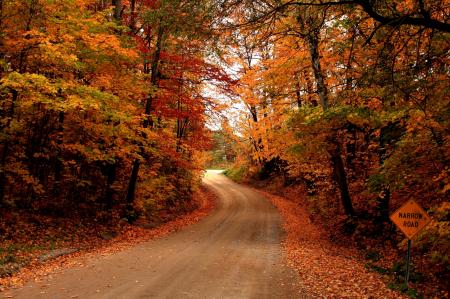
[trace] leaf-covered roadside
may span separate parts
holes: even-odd
[[[358,261],[358,253],[352,249],[331,243],[319,227],[312,223],[310,216],[302,206],[297,203],[281,197],[270,194],[266,192],[262,192],[279,210],[283,219],[283,227],[286,232],[286,236],[283,244],[287,257],[288,264],[297,270],[306,290],[315,296],[322,298],[404,298],[404,296],[389,289],[380,277],[375,273],[368,271],[362,262]]]
[[[84,223],[79,218],[76,226],[75,219],[66,220],[56,225],[47,218],[37,217],[27,219],[34,219],[47,226],[45,230],[31,223],[17,223],[16,227],[11,227],[13,230],[18,227],[22,230],[29,229],[26,233],[14,235],[18,238],[11,241],[0,240],[0,256],[2,263],[9,254],[10,261],[23,262],[27,264],[20,271],[9,276],[0,277],[0,292],[12,287],[17,287],[32,279],[39,280],[43,277],[69,267],[78,266],[83,266],[85,260],[89,258],[95,258],[101,255],[106,255],[123,250],[141,242],[165,236],[186,226],[197,222],[210,213],[214,207],[215,195],[206,188],[201,188],[195,195],[188,212],[182,215],[166,215],[165,219],[169,221],[154,228],[148,229],[129,224],[125,222],[121,223],[120,230],[115,238],[109,240],[110,228],[96,223]],[[75,253],[64,255],[46,262],[41,262],[40,258],[48,251],[56,248],[77,248]],[[4,225],[2,216],[0,225]],[[0,264],[0,268],[5,265]]]

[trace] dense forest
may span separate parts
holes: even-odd
[[[29,242],[30,233],[52,225],[54,219],[65,219],[114,227],[120,221],[130,222],[186,212],[206,167],[230,167],[226,173],[234,179],[282,188],[294,188],[314,219],[327,225],[336,242],[351,240],[376,262],[389,254],[392,265],[401,260],[406,245],[403,237],[390,222],[389,215],[408,199],[415,199],[432,217],[432,223],[415,238],[414,266],[426,278],[415,277],[417,284],[427,280],[443,291],[450,278],[449,128],[450,114],[449,96],[450,6],[449,0],[334,0],[199,0],[0,0],[0,246],[0,266],[8,260],[19,235]],[[27,223],[27,229],[13,229],[21,223]]]
[[[202,50],[214,34],[208,28],[211,18],[202,3],[186,3],[182,1],[135,1],[112,4],[104,1],[1,1],[1,14],[1,144],[0,203],[2,207],[14,207],[57,214],[75,210],[90,213],[104,212],[104,217],[111,217],[110,212],[128,210],[128,217],[134,212],[149,213],[160,205],[175,207],[189,198],[202,170],[200,151],[207,149],[209,134],[205,126],[205,109],[215,110],[214,103],[201,92],[206,82],[213,81],[215,86],[227,90],[231,81],[221,69],[206,61],[207,52]]]

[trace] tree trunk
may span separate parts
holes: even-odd
[[[159,78],[159,71],[158,69],[160,60],[160,56],[162,48],[164,29],[161,25],[158,30],[158,34],[157,38],[156,47],[151,66],[151,87],[157,87]],[[147,99],[146,104],[145,111],[146,117],[144,121],[144,128],[153,127],[153,121],[151,116],[153,100],[153,95],[150,93]]]
[[[380,132],[379,141],[379,151],[378,153],[380,166],[383,167],[385,160],[389,157],[391,153],[389,150],[401,137],[404,133],[404,129],[399,121],[393,123],[389,122],[386,126],[381,128]],[[389,214],[390,198],[391,194],[389,184],[384,184],[381,188],[381,190],[377,198],[377,208],[379,212],[379,216],[382,221],[389,222]]]
[[[8,154],[9,148],[9,143],[6,141],[3,146],[3,149],[0,164],[1,162],[0,169],[0,207],[2,207],[4,202],[3,203],[4,199],[6,184],[6,174],[5,169],[6,159]]]
[[[258,122],[257,110],[255,106],[253,105],[250,106],[250,111],[252,118],[253,122],[256,123]]]
[[[159,27],[156,48],[151,67],[151,87],[157,87],[159,77],[158,70],[163,40],[164,30],[163,25]],[[140,165],[140,159],[135,159],[133,163],[131,176],[130,177],[126,199],[129,209],[130,209],[134,200],[134,197]],[[146,118],[144,119],[143,128],[153,127],[153,121],[151,117],[153,97],[150,93],[146,102],[145,112]]]
[[[296,92],[296,97],[297,107],[300,109],[302,105],[301,91],[300,88],[301,90],[300,82],[298,80],[300,79],[297,79],[296,87],[295,94]]]
[[[341,198],[346,215],[353,216],[354,212],[348,186],[347,180],[347,176],[342,158],[340,154],[336,154],[331,157],[331,159],[333,166],[333,170],[336,182],[337,182],[339,187]]]
[[[345,84],[345,90],[349,91],[353,89],[353,77],[351,73],[352,67],[353,55],[355,42],[356,36],[356,32],[354,28],[353,27],[351,31],[352,33],[351,42],[351,46],[349,55],[346,66],[345,75],[346,73]]]
[[[0,49],[3,49],[4,41],[3,42],[4,37],[3,30],[3,16],[4,0],[0,0]],[[0,59],[4,59],[5,54],[4,54],[2,50],[0,53]],[[0,76],[3,72],[4,71],[0,69]]]
[[[341,199],[344,209],[346,215],[350,216],[354,216],[354,211],[349,191],[347,178],[347,174],[345,169],[344,162],[341,155],[341,147],[338,141],[337,142],[337,137],[334,136],[330,142],[333,147],[329,152],[331,156],[331,160],[333,168],[333,175],[336,182],[339,188]]]
[[[130,9],[130,22],[129,26],[133,33],[136,27],[136,0],[131,0]]]
[[[116,21],[120,21],[121,17],[121,13],[122,5],[121,0],[112,0],[112,4],[114,7],[114,17]]]
[[[116,179],[116,172],[117,164],[115,161],[114,163],[106,165],[107,188],[105,195],[105,200],[106,210],[111,211],[113,206],[113,197],[115,192],[113,188],[113,185]]]
[[[176,146],[176,152],[181,152],[181,139],[183,136],[182,120],[180,116],[179,116],[177,117],[176,132],[176,141],[177,139]],[[180,115],[182,110],[181,100],[178,98],[177,102],[177,106],[178,114]]]
[[[2,156],[1,154],[0,163],[0,207],[4,204],[4,200],[6,183],[6,176],[5,167],[7,158],[9,151],[9,142],[10,141],[6,140],[3,145]],[[14,114],[15,106],[18,96],[18,92],[16,90],[12,90],[12,100],[10,108],[8,115],[9,117],[6,125],[5,128],[9,129],[11,121],[12,118]]]
[[[126,197],[127,207],[128,210],[131,210],[134,199],[136,186],[137,185],[137,181],[140,165],[140,161],[139,159],[135,159],[133,165],[129,183]]]
[[[347,151],[346,160],[347,168],[349,169],[351,173],[351,177],[355,177],[355,164],[357,145],[356,147],[357,139],[357,133],[356,128],[353,124],[349,123],[348,123],[347,128],[347,132],[346,153]]]
[[[60,191],[60,187],[62,176],[63,165],[60,146],[63,142],[64,122],[64,112],[61,111],[59,114],[59,126],[58,130],[57,141],[56,142],[58,146],[56,150],[55,168],[54,183],[54,195],[58,195]]]
[[[383,222],[389,222],[389,210],[391,193],[388,185],[383,185],[382,190],[379,194],[376,201],[377,203],[377,209],[379,213],[380,220]]]
[[[319,33],[315,31],[310,31],[306,36],[306,41],[309,49],[312,66],[317,88],[317,92],[319,96],[320,102],[324,110],[328,110],[328,92],[325,83],[323,72],[321,68],[319,50]]]

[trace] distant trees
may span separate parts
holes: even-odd
[[[212,147],[210,151],[212,156],[208,160],[206,164],[206,168],[213,168],[226,169],[235,161],[236,157],[236,153],[233,147],[235,141],[229,139],[230,134],[223,130],[211,130],[212,138]]]

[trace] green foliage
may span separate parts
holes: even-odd
[[[370,260],[372,261],[366,264],[366,268],[370,270],[378,273],[390,279],[388,286],[390,289],[398,291],[402,293],[411,298],[424,298],[424,295],[414,288],[410,287],[405,284],[405,279],[406,265],[403,261],[395,263],[391,268],[387,268],[376,265],[375,262],[380,259],[379,253],[369,252],[366,255],[366,259]],[[413,269],[410,270],[410,282],[423,282],[424,277],[421,273],[417,272]]]
[[[424,295],[417,290],[413,288],[406,286],[404,282],[394,282],[389,284],[388,285],[388,286],[390,289],[398,291],[402,293],[411,298],[416,299],[421,299],[425,298]]]
[[[247,171],[246,167],[244,165],[240,165],[242,166],[234,167],[230,168],[224,171],[224,175],[237,182],[243,182],[248,174]]]
[[[377,251],[372,250],[368,250],[365,254],[365,259],[375,262],[379,261],[382,257],[380,253]]]
[[[450,221],[449,217],[450,213],[450,205],[447,201],[442,203],[432,208],[429,212],[433,217],[433,221],[419,234],[415,240],[414,245],[417,252],[425,256],[429,265],[430,265],[435,273],[439,273],[444,276],[450,269],[450,262],[448,253],[450,250]]]
[[[370,192],[377,193],[383,190],[383,188],[387,185],[388,181],[384,175],[379,173],[375,173],[368,178],[367,185]]]
[[[227,138],[226,134],[222,131],[213,131],[212,141],[213,143],[212,148],[210,151],[210,155],[209,159],[206,164],[206,169],[225,169],[229,167],[233,163],[236,156],[236,153],[232,146],[232,141]]]

